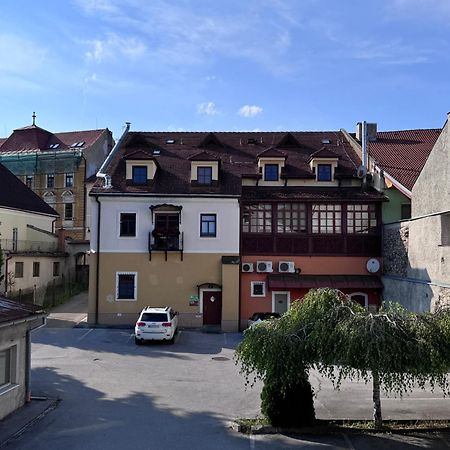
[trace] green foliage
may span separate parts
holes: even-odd
[[[261,412],[270,422],[274,426],[300,427],[312,425],[315,420],[315,414],[313,400],[313,393],[311,385],[306,377],[300,375],[296,381],[288,386],[284,390],[277,380],[269,379],[265,380],[261,395]]]
[[[3,267],[4,261],[3,252],[1,246],[0,247],[0,282],[2,282],[3,281],[5,276],[4,275],[2,272],[3,272]]]
[[[399,304],[389,304],[377,313],[370,313],[338,291],[330,289],[310,290],[302,301],[294,302],[289,311],[278,320],[261,323],[245,331],[243,340],[236,352],[236,362],[241,364],[241,371],[250,385],[257,379],[265,380],[277,380],[280,391],[284,392],[298,380],[298,374],[305,374],[306,379],[312,367],[331,379],[337,389],[344,378],[370,380],[373,372],[386,391],[401,395],[417,384],[423,389],[428,382],[433,390],[437,385],[446,394],[450,393],[447,371],[450,367],[450,309],[442,309],[434,313],[417,314],[404,310]]]

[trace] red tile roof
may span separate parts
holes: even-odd
[[[130,132],[125,138],[120,149],[114,154],[106,172],[112,179],[112,188],[105,190],[99,181],[92,192],[125,193],[188,194],[199,193],[203,194],[240,195],[242,186],[241,180],[243,176],[259,177],[257,155],[268,149],[275,147],[288,158],[281,177],[290,178],[314,178],[309,162],[311,154],[323,147],[323,140],[330,141],[326,146],[338,159],[339,177],[353,178],[360,161],[357,155],[340,131],[325,131],[323,132],[223,132]],[[125,162],[122,157],[140,150],[152,153],[158,161],[160,167],[157,172],[152,186],[127,186],[126,181]],[[191,158],[203,150],[220,162],[219,183],[215,186],[193,186],[190,178]],[[159,150],[159,154],[155,156],[154,150]]]
[[[79,131],[56,133],[52,133],[35,125],[31,125],[23,128],[16,129],[9,137],[4,140],[0,140],[0,152],[15,152],[38,151],[43,151],[47,150],[56,151],[73,148],[73,144],[80,143],[84,143],[75,148],[83,148],[90,147],[107,129]],[[50,146],[59,144],[55,149]]]
[[[369,142],[368,149],[369,156],[373,158],[378,166],[410,191],[411,191],[426,162],[431,151],[442,129],[419,129],[415,130],[408,130],[377,132],[375,142]]]
[[[35,193],[30,189],[11,172],[0,163],[0,208],[2,207],[26,211],[29,211],[54,216],[58,216],[58,213],[45,202]]]

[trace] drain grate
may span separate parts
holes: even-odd
[[[229,361],[230,359],[231,358],[223,357],[212,357],[212,360],[219,361]]]

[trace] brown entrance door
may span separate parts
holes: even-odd
[[[203,325],[221,325],[222,301],[222,293],[219,291],[203,291]]]

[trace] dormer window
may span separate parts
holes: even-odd
[[[211,185],[212,183],[212,168],[213,167],[210,166],[206,167],[197,167],[197,183],[203,185]]]
[[[264,180],[267,181],[278,181],[279,177],[279,165],[277,164],[265,164],[264,167]]]
[[[154,181],[159,164],[155,156],[148,152],[140,150],[127,155],[123,158],[126,166],[126,185],[143,186],[151,187]]]
[[[317,169],[317,180],[320,181],[332,181],[332,168],[331,164],[318,164]]]
[[[145,185],[148,183],[147,170],[147,166],[137,166],[133,165],[132,168],[132,181],[134,185]]]

